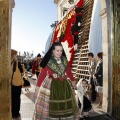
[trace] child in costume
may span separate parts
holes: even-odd
[[[24,64],[22,63],[21,65],[23,69],[24,72],[26,72],[26,70]]]
[[[92,106],[87,94],[87,80],[83,79],[80,79],[78,83],[77,84],[77,89],[78,101],[78,105],[80,109],[80,110],[83,114],[84,118],[88,118],[89,116],[89,111],[93,110],[92,109]]]
[[[25,88],[25,91],[28,92],[29,92],[29,89],[27,89],[31,87],[28,77],[28,73],[26,71],[23,76],[24,83],[23,88]]]

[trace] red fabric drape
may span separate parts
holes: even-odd
[[[61,22],[62,21],[60,21],[55,28],[53,34],[52,43],[54,43],[57,39],[58,32],[60,28]]]
[[[75,5],[78,7],[82,7],[83,3],[83,0],[81,0]]]

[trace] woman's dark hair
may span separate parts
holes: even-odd
[[[54,50],[56,46],[61,46],[62,48],[62,44],[59,42],[54,42],[52,46],[52,52]]]
[[[94,55],[91,51],[90,53],[89,51],[88,56],[94,57]]]
[[[50,59],[52,55],[52,51],[54,50],[56,46],[61,46],[62,48],[62,44],[59,42],[54,42],[51,47],[45,55],[42,60],[40,64],[41,67],[44,68],[45,68],[45,67]],[[64,50],[63,51],[62,56],[66,56]]]
[[[40,52],[37,56],[37,57],[41,57],[41,56]]]
[[[103,52],[99,52],[98,54],[97,52],[97,56],[102,59],[103,57]]]

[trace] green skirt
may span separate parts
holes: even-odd
[[[72,90],[69,82],[68,81],[68,80],[61,81],[59,80],[52,80],[51,84],[50,93],[49,111],[49,116],[55,118],[68,117],[73,115],[74,116],[76,115],[78,108],[77,110],[77,105],[76,103],[74,91]]]

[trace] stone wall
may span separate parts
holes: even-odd
[[[10,97],[11,96],[10,93],[10,64],[11,60],[10,55],[11,57],[10,51],[11,47],[10,43],[11,45],[11,22],[12,16],[11,11],[12,13],[11,2],[13,1],[9,0],[0,0],[0,120],[11,120],[11,118]]]

